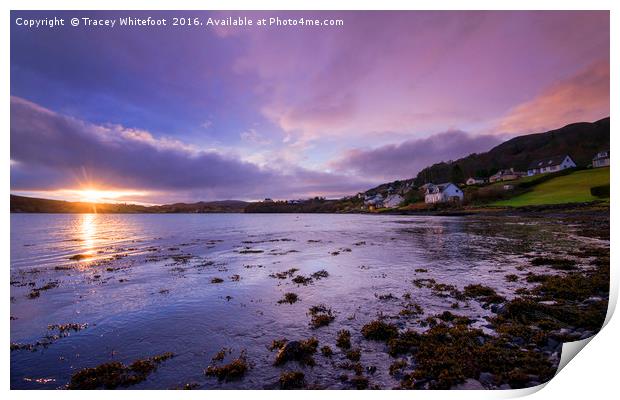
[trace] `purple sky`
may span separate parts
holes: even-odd
[[[224,199],[296,198],[318,195],[334,197],[363,190],[385,181],[411,177],[427,165],[487,150],[512,136],[557,128],[576,121],[593,121],[609,115],[609,12],[279,12],[282,18],[341,18],[345,25],[338,27],[122,28],[82,28],[28,29],[14,24],[15,18],[152,16],[172,18],[177,12],[107,12],[11,12],[11,192],[42,197],[74,199],[70,191],[92,187],[120,192],[116,199],[151,203]],[[243,15],[254,19],[277,15],[273,12],[190,12],[203,18]]]

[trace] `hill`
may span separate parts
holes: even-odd
[[[191,203],[192,204],[180,203],[157,206],[146,206],[131,204],[99,203],[77,202],[33,198],[22,196],[10,195],[10,209],[11,213],[90,213],[94,212],[101,213],[202,213],[243,212],[248,203],[234,200]]]
[[[519,207],[523,206],[556,204],[577,203],[588,202],[602,199],[591,194],[591,188],[599,186],[609,186],[610,182],[610,174],[608,166],[607,168],[601,168],[581,170],[575,171],[569,174],[558,176],[534,186],[529,191],[506,200],[502,200],[493,203],[490,205]]]
[[[484,153],[472,154],[459,160],[438,163],[424,169],[418,173],[414,181],[417,186],[430,182],[434,183],[451,181],[457,183],[461,183],[470,176],[474,176],[486,178],[501,169],[515,168],[515,170],[525,171],[530,163],[537,160],[558,155],[569,154],[578,166],[585,167],[590,164],[593,156],[600,150],[608,150],[610,142],[610,117],[591,123],[583,122],[571,124],[558,129],[542,133],[532,134],[515,137],[499,145]]]

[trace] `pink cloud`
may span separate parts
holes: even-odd
[[[315,140],[328,136],[345,136],[351,139],[373,137],[380,132],[404,132],[418,137],[431,130],[486,125],[510,108],[536,95],[541,89],[575,73],[593,60],[609,55],[609,14],[605,12],[423,12],[407,13],[377,12],[373,13],[317,12],[307,14],[344,19],[345,27],[325,29],[297,28],[245,30],[247,42],[243,55],[236,60],[233,68],[237,73],[255,75],[257,79],[251,90],[262,100],[262,112],[270,120],[298,140]]]
[[[609,116],[610,112],[609,100],[610,90],[610,79],[609,60],[604,60],[591,65],[568,79],[555,83],[543,91],[540,95],[513,108],[498,124],[494,131],[501,133],[520,134],[545,131],[574,122],[590,122]]]

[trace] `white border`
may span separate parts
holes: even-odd
[[[197,2],[185,0],[166,1],[160,0],[140,1],[118,0],[78,2],[74,0],[29,0],[15,1],[3,1],[5,23],[0,30],[2,49],[0,92],[4,94],[0,111],[2,126],[0,148],[4,153],[4,167],[0,172],[0,178],[6,193],[0,198],[3,211],[1,215],[0,224],[3,228],[1,245],[6,279],[3,284],[5,327],[2,331],[5,358],[1,368],[1,379],[3,390],[8,391],[10,386],[9,305],[9,234],[10,148],[9,144],[10,74],[9,52],[10,46],[10,10],[170,10],[191,10],[202,9],[225,10],[402,10],[408,9],[430,10],[611,10],[611,110],[617,110],[619,84],[615,71],[618,71],[618,30],[620,2],[608,0],[567,0],[561,1],[535,0],[504,0],[500,1],[478,0],[463,1],[455,0],[419,0],[415,2],[392,0],[373,1],[363,0],[351,2],[328,0],[302,1],[264,0],[259,3],[249,0],[212,0],[208,2]],[[231,398],[251,396],[260,399],[283,398],[293,396],[306,399],[322,396],[345,398],[369,398],[377,396],[387,396],[401,399],[416,396],[427,398],[459,398],[474,399],[519,397],[534,392],[533,399],[560,398],[607,398],[617,391],[619,347],[615,339],[620,337],[620,324],[617,316],[590,342],[586,348],[541,390],[524,390],[484,392],[401,391],[361,392],[324,392],[304,391],[293,393],[270,391],[199,391],[191,392],[147,391],[137,392],[121,391],[114,393],[114,397],[145,396],[156,399],[170,396],[191,398],[202,397]],[[49,398],[76,398],[84,393],[66,392],[11,391],[10,398],[23,399],[43,395]],[[609,302],[615,305],[618,294],[618,268],[614,264],[616,253],[612,250],[612,289]],[[612,162],[612,196],[615,200],[619,190],[616,162]],[[91,392],[88,396],[98,400],[111,396],[109,392]],[[611,134],[611,145],[615,155],[617,138]],[[616,212],[611,209],[611,220],[616,221]],[[614,238],[615,230],[612,225],[611,233]]]

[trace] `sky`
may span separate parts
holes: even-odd
[[[255,200],[265,198],[292,199],[322,196],[333,198],[366,190],[383,182],[414,177],[425,166],[485,151],[514,136],[558,128],[573,122],[591,122],[609,116],[609,13],[605,11],[405,12],[190,12],[204,21],[229,17],[342,19],[342,26],[169,26],[172,17],[186,16],[188,12],[11,12],[11,193],[72,201],[86,199],[154,204],[232,199]],[[126,16],[168,18],[169,27],[101,27],[69,26],[29,28],[15,23],[17,17],[27,19],[88,17],[113,19]]]

